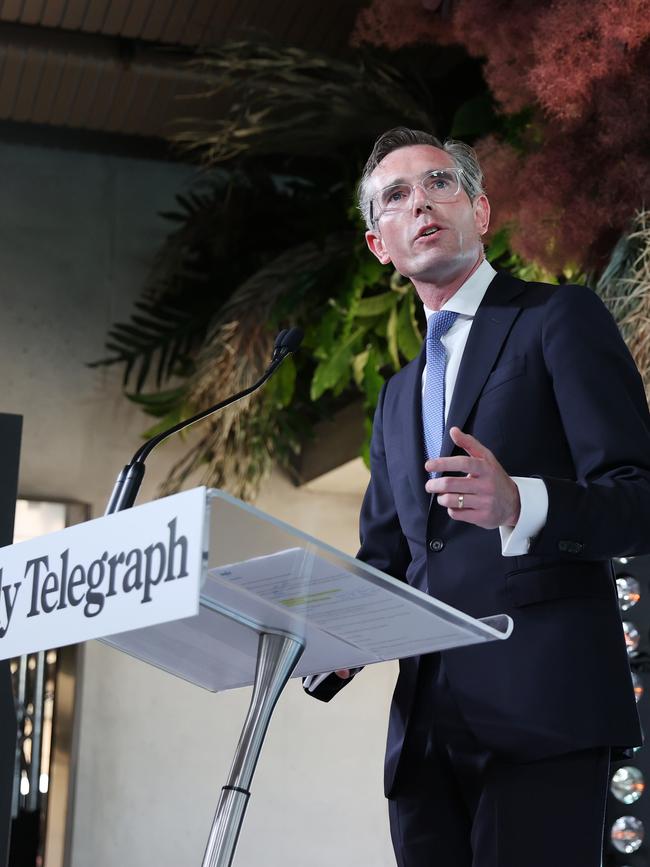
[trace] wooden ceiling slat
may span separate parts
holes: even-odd
[[[188,21],[181,38],[182,43],[188,45],[194,45],[205,44],[207,31],[212,22],[215,3],[214,0],[199,0],[196,5]]]
[[[19,87],[25,60],[25,52],[12,47],[8,46],[4,65],[0,82],[0,118],[6,119],[12,117],[16,99],[17,92]]]
[[[182,34],[198,0],[187,0],[183,3],[176,3],[166,23],[164,31],[162,35],[162,41],[169,43],[176,44],[180,43]]]
[[[294,8],[294,13],[285,30],[284,39],[290,44],[300,45],[306,47],[309,39],[309,34],[311,27],[311,22],[323,4],[316,4],[310,3],[305,5],[301,4],[296,4]]]
[[[0,10],[0,19],[6,21],[18,21],[22,12],[23,0],[3,0]]]
[[[80,29],[85,18],[88,4],[88,0],[68,0],[65,12],[61,25],[64,29],[75,30]]]
[[[111,63],[103,64],[99,71],[98,82],[97,80],[94,104],[90,107],[87,122],[89,128],[97,130],[105,129],[105,124],[113,99],[118,80],[120,69],[116,64]]]
[[[112,0],[89,0],[81,27],[84,31],[91,32],[102,32],[102,31]]]
[[[34,123],[50,123],[53,102],[59,89],[61,78],[65,63],[65,56],[48,51],[45,58],[44,70],[40,86],[37,92],[32,112]]]
[[[284,25],[292,7],[283,0],[269,0],[260,6],[256,15],[255,24],[259,29],[275,34],[282,32]]]
[[[179,87],[177,82],[170,78],[160,79],[155,100],[152,104],[149,114],[149,121],[154,135],[167,138],[175,133],[179,128],[173,124],[173,119],[179,116],[177,99]]]
[[[114,91],[113,96],[103,128],[110,131],[120,131],[124,118],[128,112],[133,92],[133,74],[131,70],[123,68],[120,74]]]
[[[134,77],[133,92],[128,110],[125,114],[121,131],[127,134],[138,135],[147,134],[149,127],[149,110],[151,102],[157,88],[158,76],[147,70],[142,70]]]
[[[106,18],[102,27],[102,33],[109,35],[121,35],[125,20],[129,12],[132,0],[111,0]]]
[[[241,32],[237,32],[241,29],[243,19],[241,13],[242,4],[239,0],[235,0],[229,3],[224,2],[224,14],[222,19],[218,22],[222,25],[217,37],[219,41],[228,40],[235,38],[241,38]]]
[[[41,21],[42,26],[47,27],[56,27],[60,26],[64,16],[67,3],[66,0],[48,0],[45,4]]]
[[[32,25],[39,24],[43,16],[46,3],[46,0],[26,0],[21,16],[21,23]]]
[[[91,115],[96,99],[98,83],[105,65],[106,61],[95,61],[88,66],[81,80],[77,90],[74,102],[71,106],[70,111],[71,123],[76,127],[84,128],[88,127]]]
[[[70,108],[73,103],[84,72],[84,65],[79,59],[68,55],[61,75],[59,87],[53,100],[50,115],[50,124],[65,126],[69,125],[70,115]]]
[[[17,92],[12,118],[17,121],[32,121],[33,108],[45,65],[43,52],[26,51],[23,72]]]
[[[138,2],[133,2],[123,25],[121,35],[127,38],[140,38],[144,27],[148,19],[151,7],[155,4],[155,0],[138,0]]]
[[[157,0],[151,6],[149,15],[144,25],[142,33],[142,38],[146,40],[157,41],[161,39],[162,33],[166,25],[174,5],[174,0]]]
[[[165,109],[168,103],[168,94],[171,86],[169,78],[156,78],[156,85],[147,109],[146,122],[150,135],[157,136],[162,136],[161,129],[165,119]]]

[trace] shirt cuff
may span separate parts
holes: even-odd
[[[542,478],[512,477],[512,481],[517,485],[520,499],[520,515],[515,527],[499,526],[503,556],[520,556],[528,553],[531,539],[535,537],[545,526],[548,512],[548,493]]]

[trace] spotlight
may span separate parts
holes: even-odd
[[[623,621],[623,627],[628,656],[634,656],[638,650],[640,639],[639,631],[633,623],[628,621]]]
[[[621,611],[625,612],[637,604],[641,596],[639,583],[634,577],[627,575],[622,575],[616,578],[616,582],[619,605]]]
[[[620,852],[627,854],[631,854],[637,851],[641,847],[644,837],[644,827],[642,821],[633,816],[621,816],[614,823],[611,830],[611,838],[613,846]]]
[[[645,789],[645,781],[642,773],[638,768],[631,766],[625,766],[617,769],[612,778],[610,785],[610,789],[612,793],[618,800],[627,805],[635,803],[642,795]]]

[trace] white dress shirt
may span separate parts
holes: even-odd
[[[445,372],[445,422],[448,414],[463,354],[476,312],[496,272],[485,259],[441,309],[455,312],[459,314],[452,326],[440,339],[447,353],[447,362]],[[528,554],[531,539],[545,526],[548,510],[548,492],[542,479],[519,477],[511,477],[519,490],[520,502],[520,515],[516,527],[499,526],[503,556],[515,556]],[[427,321],[434,311],[428,309],[425,304],[424,309]],[[423,391],[426,378],[426,364],[422,376]]]

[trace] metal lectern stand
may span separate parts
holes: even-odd
[[[259,641],[259,648],[253,693],[247,715],[237,747],[227,782],[222,789],[201,867],[228,867],[232,862],[250,791],[249,789],[272,713],[279,697],[303,651],[304,645],[297,639],[275,633],[261,633]]]
[[[205,568],[198,616],[118,634],[103,640],[117,648],[214,692],[254,684],[252,698],[226,785],[222,789],[201,867],[228,867],[232,863],[249,796],[251,782],[274,707],[288,679],[483,642],[508,638],[513,621],[503,614],[476,620],[219,491],[206,491]]]

